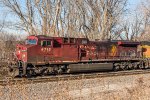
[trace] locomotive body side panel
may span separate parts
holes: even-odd
[[[137,46],[140,44],[136,42],[125,41],[127,42],[120,42],[119,40],[117,41],[106,41],[96,42],[98,59],[124,59],[124,58],[128,59],[132,57],[133,58],[137,57],[138,53],[137,55]]]
[[[124,41],[122,42],[118,41],[118,56],[120,59],[124,59],[124,58],[128,59],[137,58],[138,56],[137,48],[139,44],[139,42],[128,41]]]
[[[150,42],[146,41],[143,41],[142,40],[141,45],[139,48],[141,49],[142,54],[140,54],[144,57],[142,58],[150,58]]]
[[[69,61],[67,62],[71,61],[70,62],[78,61],[78,47],[76,45],[70,44],[72,45],[68,44],[64,44],[62,50],[62,55],[63,53],[62,57],[63,61]]]
[[[99,41],[101,42],[96,42],[97,47],[98,59],[117,59],[118,57],[118,47],[117,42],[105,41]]]

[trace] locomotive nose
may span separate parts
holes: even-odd
[[[17,45],[16,55],[18,59],[18,60],[25,61],[26,61],[27,51],[27,47],[21,45]]]

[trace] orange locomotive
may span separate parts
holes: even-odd
[[[51,74],[73,73],[80,72],[104,71],[113,70],[119,70],[143,68],[147,68],[148,66],[143,59],[141,59],[142,55],[140,50],[139,52],[137,48],[140,44],[139,42],[127,41],[118,40],[98,41],[89,41],[89,39],[85,38],[79,38],[57,37],[51,37],[40,35],[36,36],[32,35],[33,36],[28,36],[24,45],[17,45],[16,52],[16,58],[17,66],[15,67],[10,67],[12,72],[13,71],[15,70],[18,75],[23,76],[28,76],[40,74],[40,75]]]

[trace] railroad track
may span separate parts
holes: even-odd
[[[80,74],[75,74],[65,75],[49,76],[40,77],[32,78],[14,78],[14,79],[7,77],[6,79],[0,80],[0,86],[12,85],[19,84],[30,84],[45,82],[52,82],[61,81],[74,80],[89,79],[95,78],[106,77],[113,77],[122,76],[131,75],[144,74],[148,74],[150,73],[150,69],[148,70],[134,70],[126,71],[110,72],[106,72],[96,73]]]

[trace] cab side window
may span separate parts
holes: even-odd
[[[76,43],[76,42],[74,38],[70,38],[70,43]]]
[[[87,44],[89,42],[86,40],[82,40],[82,42],[81,40],[82,44]]]
[[[42,46],[46,46],[46,41],[42,41]]]
[[[69,43],[69,39],[68,38],[64,38],[63,42],[65,43]]]
[[[51,41],[47,41],[47,46],[51,46]]]
[[[43,47],[47,46],[51,46],[51,41],[49,40],[43,40],[45,41],[41,41],[41,46],[45,46]]]

